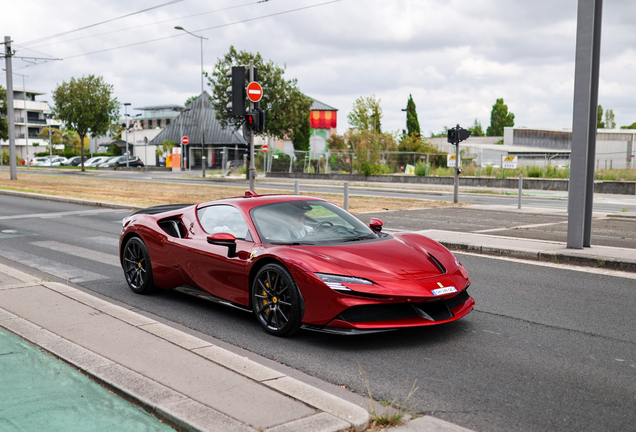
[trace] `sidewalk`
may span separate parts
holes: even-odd
[[[365,430],[369,422],[369,413],[363,408],[221,348],[126,309],[109,303],[64,284],[43,281],[0,264],[0,326],[63,360],[104,385],[176,427],[185,430],[210,431],[322,431]]]

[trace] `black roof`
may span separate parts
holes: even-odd
[[[210,101],[209,95],[205,92],[186,106],[191,110],[181,113],[173,119],[167,127],[148,143],[152,145],[159,145],[165,140],[173,141],[177,144],[181,142],[180,127],[181,126],[183,135],[189,137],[189,145],[201,145],[202,140],[201,127],[201,113],[202,101],[205,101],[205,144],[218,146],[227,145],[248,145],[241,132],[235,131],[231,128],[222,128],[217,120],[214,108]]]

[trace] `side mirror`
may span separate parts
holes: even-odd
[[[381,232],[382,231],[383,223],[381,220],[373,218],[370,222],[370,227],[373,231],[377,232]]]
[[[236,238],[232,234],[226,233],[214,233],[207,237],[207,242],[210,244],[228,247],[228,257],[231,258],[235,256],[236,250]]]

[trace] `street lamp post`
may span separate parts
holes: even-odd
[[[127,165],[128,168],[128,151],[129,153],[128,145],[129,147],[128,140],[128,128],[129,130],[128,120],[127,107],[131,105],[131,103],[124,103],[125,109],[126,129],[126,149]]]
[[[200,39],[201,51],[201,104],[202,102],[201,111],[201,116],[202,150],[202,177],[205,177],[205,132],[205,116],[204,114],[205,110],[204,89],[203,66],[203,39],[208,40],[208,38],[194,34],[188,31],[180,26],[176,26],[175,29],[184,31],[189,34]]]
[[[49,141],[50,155],[52,158],[52,138],[51,125],[51,121],[54,117],[52,113],[46,113],[45,115],[47,120],[48,129]]]
[[[374,146],[376,146],[377,145],[376,140],[377,119],[377,118],[376,114],[372,114],[371,116],[374,120]],[[367,155],[368,162],[370,163],[370,148],[368,148]]]

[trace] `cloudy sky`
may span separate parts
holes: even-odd
[[[23,0],[4,3],[0,23],[4,36],[11,36],[18,56],[63,59],[35,65],[15,57],[14,72],[27,75],[25,87],[48,93],[39,99],[51,101],[50,92],[61,82],[91,74],[100,75],[113,86],[117,99],[137,107],[162,104],[183,104],[188,97],[200,93],[200,41],[196,38],[173,28],[178,25],[209,39],[204,44],[204,70],[211,71],[217,59],[233,45],[240,50],[256,51],[279,65],[286,65],[286,77],[297,78],[299,88],[306,94],[338,109],[340,134],[348,127],[346,116],[357,97],[375,95],[380,99],[384,115],[383,130],[396,131],[405,128],[405,108],[410,93],[414,97],[423,134],[441,131],[444,126],[470,126],[477,118],[485,128],[489,125],[491,108],[497,98],[504,98],[518,126],[560,128],[571,127],[577,0],[267,0],[174,0],[48,1]],[[604,1],[599,104],[614,111],[618,127],[636,122],[636,3],[632,0],[608,0]],[[22,87],[22,76],[14,76],[15,87]],[[6,74],[1,73],[0,82],[6,86]]]

